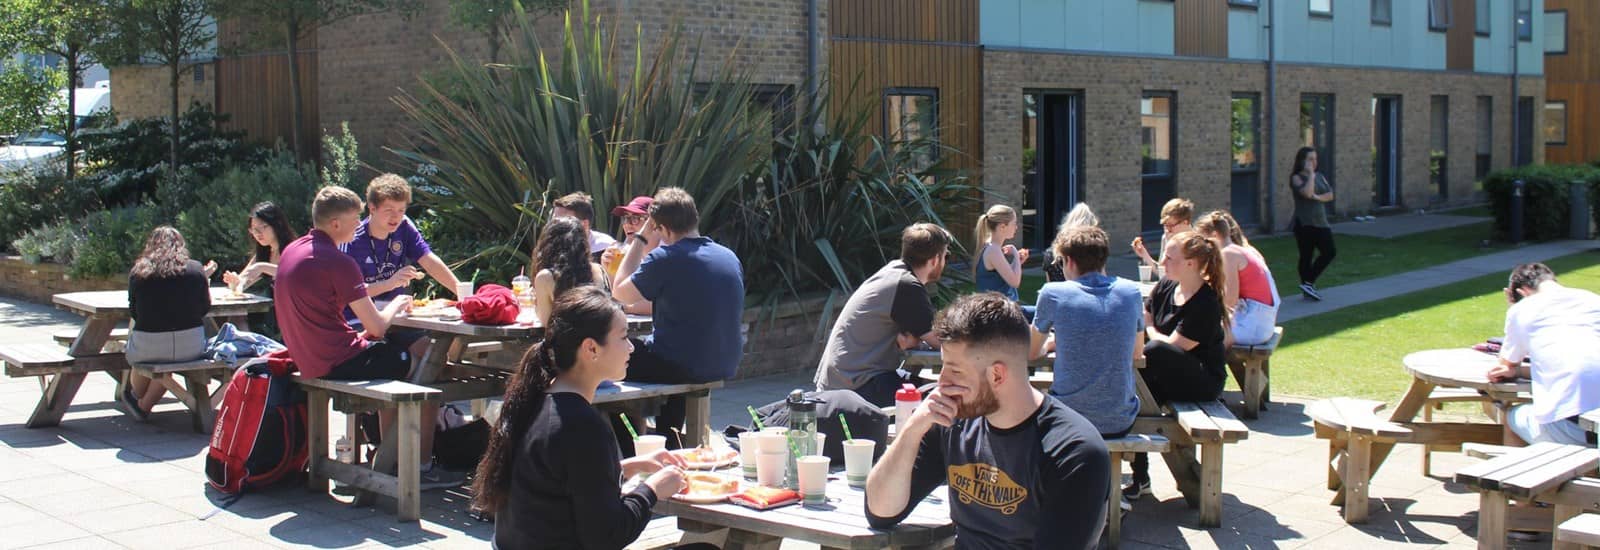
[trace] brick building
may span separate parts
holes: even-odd
[[[1078,200],[1091,203],[1118,242],[1158,228],[1154,213],[1171,195],[1192,198],[1201,209],[1228,208],[1246,223],[1273,230],[1285,229],[1291,205],[1286,183],[1294,153],[1303,145],[1315,147],[1338,192],[1337,213],[1353,215],[1388,209],[1430,208],[1473,200],[1476,183],[1488,170],[1544,159],[1545,143],[1531,129],[1546,127],[1544,60],[1545,0],[819,0],[814,24],[808,0],[591,0],[593,14],[621,29],[619,51],[631,53],[639,25],[647,53],[674,21],[701,43],[709,60],[731,55],[771,95],[800,95],[811,69],[830,77],[836,96],[851,87],[882,104],[871,123],[884,135],[932,135],[961,153],[945,160],[980,177],[988,201],[1023,206],[1029,246],[1044,246],[1054,222]],[[398,144],[406,120],[390,98],[416,86],[418,75],[445,67],[450,49],[470,60],[484,59],[487,41],[451,21],[446,0],[429,0],[420,14],[408,20],[392,14],[363,15],[320,29],[301,53],[310,139],[348,120],[368,162],[381,167],[395,160],[381,146]],[[234,124],[267,141],[287,135],[286,90],[272,78],[285,56],[268,51],[220,59],[213,73],[219,110],[233,114]],[[558,37],[560,17],[546,17],[539,22],[541,36]]]

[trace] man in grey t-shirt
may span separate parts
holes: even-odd
[[[874,405],[887,406],[893,403],[894,393],[905,381],[896,370],[902,361],[902,351],[924,342],[937,349],[940,341],[932,332],[934,309],[925,286],[940,278],[945,266],[945,256],[952,238],[943,228],[925,222],[907,227],[902,233],[901,258],[890,262],[865,281],[849,298],[832,328],[814,379],[818,390],[853,390]]]
[[[1067,229],[1058,235],[1052,247],[1068,280],[1044,285],[1039,293],[1032,335],[1033,357],[1046,353],[1046,340],[1052,329],[1055,334],[1054,378],[1049,394],[1086,417],[1105,438],[1122,437],[1131,428],[1139,409],[1131,361],[1141,348],[1139,339],[1143,323],[1142,299],[1137,285],[1130,281],[1106,275],[1103,270],[1109,253],[1109,238],[1099,227],[1081,226]]]

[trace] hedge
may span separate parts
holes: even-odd
[[[1484,181],[1483,188],[1488,197],[1494,220],[1494,236],[1499,239],[1509,238],[1511,225],[1510,217],[1513,182],[1519,180],[1525,181],[1524,198],[1523,234],[1525,239],[1538,241],[1567,238],[1569,233],[1570,211],[1570,186],[1573,181],[1586,182],[1590,187],[1588,194],[1595,219],[1600,222],[1600,177],[1600,168],[1592,165],[1532,165],[1492,172]]]

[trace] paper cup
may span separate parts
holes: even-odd
[[[647,456],[651,454],[665,449],[666,440],[664,436],[658,435],[642,435],[634,440],[635,456]]]
[[[471,280],[457,283],[455,290],[457,300],[463,299],[474,294],[474,284]]]
[[[742,470],[745,479],[752,480],[757,478],[757,457],[759,453],[758,443],[759,432],[741,432],[738,438],[740,450],[740,458]]]
[[[826,434],[820,432],[815,434],[815,447],[813,455],[825,455],[824,450],[823,452],[826,436]]]
[[[770,426],[772,427],[767,427],[761,430],[762,433],[769,433],[782,435],[786,437],[789,431],[789,427],[777,426]]]
[[[787,453],[759,452],[756,458],[758,484],[768,487],[782,487],[784,480],[784,476],[786,469]]]
[[[1139,278],[1140,282],[1149,282],[1153,273],[1153,266],[1142,264],[1138,266]]]
[[[854,487],[864,487],[871,468],[876,442],[869,439],[851,439],[843,442],[843,448],[845,463],[846,479],[849,486]]]
[[[814,455],[801,457],[797,460],[798,483],[804,504],[821,504],[826,502],[826,488],[829,458],[825,456],[818,456]]]
[[[757,444],[758,452],[763,453],[773,453],[782,454],[786,456],[788,452],[787,439],[784,435],[765,431],[757,435]]]

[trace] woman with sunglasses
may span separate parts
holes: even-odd
[[[269,201],[259,203],[253,207],[248,221],[247,230],[251,238],[253,252],[246,267],[239,273],[228,271],[224,273],[223,280],[230,288],[241,292],[261,280],[271,278],[276,275],[278,261],[283,246],[294,240],[296,235],[289,225],[283,212],[277,205]]]
[[[620,220],[621,232],[613,245],[602,253],[601,264],[608,277],[614,277],[626,250],[632,239],[639,238],[638,233],[642,230],[649,218],[649,213],[654,198],[647,196],[636,196],[627,204],[613,208],[610,213]],[[653,313],[653,304],[648,301],[642,301],[624,305],[625,310],[632,314],[648,315]]]

